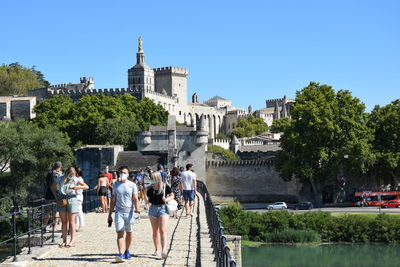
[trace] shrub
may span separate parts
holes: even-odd
[[[213,153],[213,155],[217,153],[223,154],[221,155],[227,160],[233,161],[240,160],[239,156],[236,155],[231,151],[215,145],[208,145],[207,150]]]
[[[316,232],[317,231],[309,230],[302,230],[287,229],[280,231],[271,233],[266,235],[267,242],[272,242],[293,243],[317,243],[321,242],[321,235]]]

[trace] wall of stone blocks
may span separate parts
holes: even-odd
[[[278,201],[295,202],[299,201],[301,185],[294,181],[286,182],[282,180],[274,168],[272,161],[242,161],[238,162],[208,161],[206,165],[206,182],[209,192],[218,199],[231,199],[243,202],[273,202]]]
[[[115,166],[119,152],[123,151],[123,146],[117,146],[119,145],[111,146],[100,146],[93,146],[83,147],[76,150],[76,166],[81,168],[83,172],[84,176],[83,177],[86,183],[92,188],[97,184],[97,180],[98,172],[106,166]]]

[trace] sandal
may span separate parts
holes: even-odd
[[[58,244],[59,248],[63,248],[66,247],[66,242],[62,242],[64,243],[60,243],[59,246]]]
[[[75,244],[76,243],[73,242],[69,243],[66,247],[68,248],[75,247]]]

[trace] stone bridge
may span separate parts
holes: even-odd
[[[184,216],[184,212],[180,211],[178,219],[170,218],[168,226],[168,242],[169,246],[167,259],[162,260],[152,255],[154,248],[152,240],[152,232],[150,222],[147,215],[143,209],[139,224],[134,224],[133,240],[130,251],[135,257],[118,265],[144,266],[216,266],[209,236],[204,204],[201,195],[197,194],[195,205],[195,213],[193,217],[188,217]],[[72,248],[58,248],[57,244],[61,242],[61,236],[58,232],[54,243],[46,242],[42,248],[34,248],[31,254],[27,254],[26,250],[21,252],[16,262],[12,262],[12,259],[5,261],[0,265],[7,266],[97,266],[107,266],[114,263],[114,258],[117,253],[116,235],[114,227],[107,228],[107,214],[103,213],[92,213],[85,214],[85,228],[83,232],[77,233],[76,246]]]

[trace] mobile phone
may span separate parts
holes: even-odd
[[[108,220],[108,227],[111,227],[112,225],[112,220]]]

